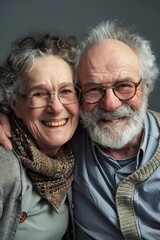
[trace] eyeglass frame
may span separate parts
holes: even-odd
[[[80,90],[78,86],[72,85],[74,86],[70,85],[75,89],[75,94],[77,97],[77,101],[70,103],[63,103],[60,98],[59,95],[59,91],[66,87],[71,87],[69,86],[64,86],[58,89],[58,91],[50,92],[43,89],[39,89],[36,91],[40,90],[38,91],[43,91],[48,94],[49,97],[47,102],[48,102],[47,104],[42,106],[32,107],[33,108],[40,108],[45,107],[49,105],[52,99],[52,95],[55,95],[57,93],[58,100],[62,103],[60,104],[66,105],[70,105],[75,103],[79,101],[80,99]],[[30,93],[30,92],[26,94],[22,93],[23,92],[19,92],[16,94],[27,100],[31,99],[30,100],[35,96],[28,97],[28,96]]]
[[[122,81],[116,82],[113,86],[109,87],[106,86],[105,88],[102,84],[96,83],[87,84],[83,86],[79,86],[80,92],[83,99],[87,102],[91,104],[95,104],[103,100],[104,97],[106,93],[107,88],[108,89],[112,89],[112,90],[114,94],[119,100],[123,101],[127,101],[132,99],[135,95],[137,91],[138,86],[142,83],[142,78],[141,78],[138,83],[137,83],[130,81],[129,82],[134,84],[135,90],[133,96],[127,99],[122,99],[117,96],[114,89],[115,89],[116,84],[119,84],[121,82],[128,82],[126,81]],[[101,99],[95,102],[91,102],[86,100],[83,94],[83,90],[86,86],[90,86],[89,85],[101,86],[101,88],[103,91],[102,97],[100,98]]]

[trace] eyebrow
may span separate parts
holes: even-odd
[[[28,93],[35,90],[43,89],[48,90],[47,86],[45,85],[47,84],[39,84],[41,85],[32,86],[27,93]],[[74,86],[74,84],[72,83],[64,82],[59,85],[57,86],[60,88],[67,86]]]
[[[74,86],[76,84],[69,82],[64,82],[60,84],[59,87],[70,86]]]
[[[89,84],[103,84],[101,85],[105,84],[105,83],[104,81],[103,83],[96,79],[85,79],[81,85],[81,86],[85,86]],[[111,83],[115,83],[116,84],[118,82],[123,82],[127,81],[134,82],[133,78],[132,78],[128,76],[126,77],[117,79],[116,81],[112,82],[106,82],[107,83],[106,84]]]
[[[118,81],[129,81],[133,82],[134,81],[133,78],[132,78],[128,76],[123,78],[118,79]]]

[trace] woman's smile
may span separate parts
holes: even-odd
[[[63,120],[56,120],[42,121],[42,123],[46,126],[51,127],[55,127],[64,126],[67,122],[69,120],[65,119],[61,119]]]

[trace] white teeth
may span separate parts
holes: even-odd
[[[115,119],[117,118],[113,119],[105,119],[107,120],[104,119],[103,121],[116,122],[118,122],[124,119],[123,117],[121,118],[119,118]]]
[[[53,126],[51,127],[58,126],[63,126],[66,122],[66,120],[61,120],[63,121],[55,122],[45,122],[43,123],[47,126]]]
[[[110,121],[112,122],[118,122],[122,119],[114,119],[112,120]]]

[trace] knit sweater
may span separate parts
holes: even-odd
[[[119,184],[116,195],[116,205],[120,223],[122,233],[123,233],[125,239],[128,240],[140,240],[142,239],[139,234],[137,227],[136,220],[135,211],[134,213],[133,199],[135,188],[136,185],[144,181],[149,178],[152,173],[160,166],[160,144],[159,142],[157,149],[157,150],[150,161],[145,165],[134,172],[126,178]],[[154,116],[157,121],[159,126],[160,126],[160,113],[154,112],[155,111],[150,111]]]

